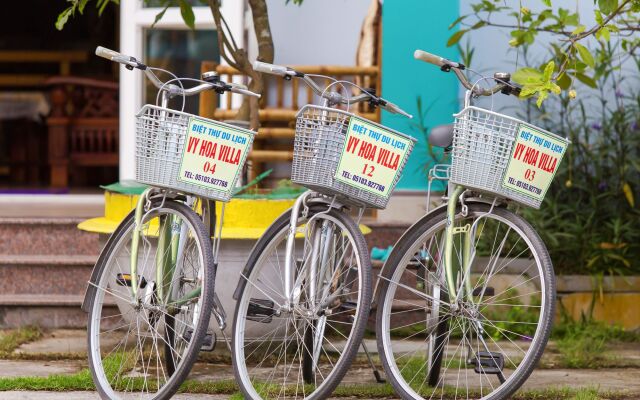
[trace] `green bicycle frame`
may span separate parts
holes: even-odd
[[[186,227],[183,222],[178,223],[176,215],[167,215],[159,219],[158,242],[158,249],[155,262],[156,266],[155,286],[157,299],[166,304],[172,304],[173,308],[177,309],[191,300],[200,296],[201,288],[194,289],[177,300],[172,299],[172,281],[180,253],[185,244],[186,234]],[[130,265],[132,298],[136,299],[139,286],[138,277],[138,253],[139,243],[143,234],[142,229],[142,219],[144,212],[144,206],[151,189],[147,189],[140,196],[136,205],[135,214],[134,230],[132,236],[132,243]]]
[[[447,218],[445,236],[445,247],[444,258],[446,282],[451,301],[459,298],[456,287],[456,283],[459,273],[463,271],[462,275],[467,298],[471,300],[472,294],[470,275],[470,264],[473,244],[475,233],[470,224],[459,227],[455,227],[455,218],[458,201],[459,196],[464,192],[465,188],[461,186],[456,185],[449,197],[447,207]],[[460,234],[464,235],[462,239],[462,257],[454,257],[453,252],[454,236]]]

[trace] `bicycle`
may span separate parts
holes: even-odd
[[[225,321],[214,287],[222,222],[216,235],[215,201],[227,202],[232,195],[253,140],[255,132],[168,108],[169,100],[176,97],[186,97],[210,90],[260,97],[242,85],[222,82],[215,73],[204,73],[201,79],[178,78],[168,71],[148,66],[132,57],[98,46],[96,55],[124,65],[129,70],[140,69],[159,90],[160,106],[144,105],[136,117],[136,180],[149,186],[140,197],[134,210],[121,222],[104,247],[92,272],[82,308],[89,314],[88,329],[88,360],[92,378],[101,398],[116,399],[131,396],[156,399],[168,399],[175,393],[188,374],[200,351],[215,346],[215,337],[209,330],[209,322],[212,312],[220,325]],[[174,77],[168,81],[162,82],[153,71],[165,72]],[[183,81],[197,82],[196,86],[184,88]]]
[[[493,86],[485,90],[465,78],[463,65],[417,49],[415,58],[437,66],[444,72],[453,71],[466,90],[464,109],[455,115],[455,125],[434,129],[430,138],[431,144],[443,147],[451,154],[451,165],[438,165],[430,172],[429,195],[432,181],[448,181],[446,203],[430,212],[408,229],[398,241],[380,273],[376,301],[376,326],[378,350],[386,374],[395,390],[403,399],[459,398],[505,399],[512,395],[527,379],[542,355],[550,334],[555,306],[555,279],[552,263],[546,247],[533,227],[521,216],[506,207],[513,202],[538,209],[569,143],[566,139],[515,118],[471,105],[472,98],[497,94],[519,95],[521,89],[510,83],[510,74],[495,73]]]
[[[367,101],[374,107],[379,106],[393,113],[410,116],[397,106],[366,90],[353,98],[330,89],[335,85],[355,85],[349,82],[335,81],[322,90],[311,76],[286,67],[256,62],[253,69],[287,79],[302,79],[322,100],[322,106],[306,105],[297,113],[291,181],[311,189],[299,197],[292,208],[277,219],[260,238],[251,252],[234,294],[236,305],[232,337],[232,356],[236,380],[245,398],[252,399],[289,397],[319,399],[327,397],[343,378],[358,350],[370,312],[371,294],[371,263],[368,249],[358,224],[366,207],[384,208],[412,149],[415,139],[340,109],[339,105],[352,105]],[[349,207],[359,211],[355,219],[349,215]]]

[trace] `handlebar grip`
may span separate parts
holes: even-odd
[[[414,58],[437,66],[441,67],[446,64],[445,63],[445,59],[439,56],[438,56],[419,49],[414,52]]]
[[[277,65],[258,61],[255,61],[253,65],[254,70],[260,72],[274,75],[283,76],[287,75],[288,71],[287,67]]]
[[[395,114],[399,114],[411,119],[414,117],[412,115],[406,112],[396,105],[390,102],[386,102],[386,104],[382,107],[391,112]]]
[[[255,93],[249,90],[235,87],[232,87],[230,90],[231,92],[248,96],[250,96],[258,98],[258,99],[261,98],[261,95],[257,93]]]
[[[120,53],[115,51],[101,46],[97,46],[95,52],[97,56],[105,58],[109,60],[112,60],[117,57],[122,57],[124,56]]]

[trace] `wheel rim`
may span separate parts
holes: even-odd
[[[501,215],[493,214],[478,224],[477,253],[472,263],[472,289],[477,294],[484,294],[475,307],[468,305],[464,308],[455,301],[433,301],[438,298],[428,293],[435,286],[448,297],[441,260],[444,225],[444,218],[425,232],[404,255],[393,274],[382,304],[382,343],[390,374],[403,391],[414,398],[493,398],[518,387],[527,376],[545,344],[547,338],[545,326],[548,319],[547,280],[542,262],[543,257],[520,228]],[[427,323],[432,314],[410,318],[406,314],[420,312],[437,302],[440,308],[436,321],[447,321],[447,331],[441,335],[434,332],[434,324]],[[439,354],[443,366],[437,369],[436,387],[428,387],[428,377],[433,375],[431,367]],[[482,372],[486,367],[487,372],[501,364],[497,354],[502,354],[504,383],[497,375]],[[454,241],[454,258],[462,259],[462,243]],[[425,270],[424,292],[417,291],[420,270]],[[511,282],[506,289],[498,289],[499,278]],[[482,236],[489,237],[493,230],[492,241],[483,249]],[[469,211],[470,217],[477,218],[485,213]],[[513,276],[503,277],[500,272],[514,271]],[[468,222],[457,218],[455,223],[461,227]],[[436,344],[433,352],[429,351],[429,342]],[[528,255],[528,263],[522,263],[523,255]],[[509,239],[509,235],[518,235],[518,240]],[[459,291],[462,285],[461,278],[456,284]],[[406,349],[413,346],[413,350],[399,351],[402,346]],[[486,251],[489,257],[477,257]],[[488,290],[493,288],[493,295],[487,296]],[[481,373],[475,373],[476,364]],[[409,284],[412,278],[416,287]],[[487,268],[481,268],[482,263],[486,263]],[[411,262],[416,266],[413,273]]]
[[[310,281],[298,286],[298,296],[302,299],[292,311],[284,311],[281,306],[285,303],[283,274],[285,249],[288,226],[282,229],[267,246],[258,259],[240,299],[234,332],[234,358],[241,384],[252,398],[310,397],[332,385],[340,376],[338,365],[344,363],[354,343],[355,326],[349,317],[361,313],[363,272],[360,255],[354,241],[343,222],[327,214],[317,214],[307,226],[324,226],[320,229],[297,229],[306,233],[304,251],[299,251],[302,243],[296,242],[296,260],[307,260],[297,263],[299,271],[309,271],[313,255],[313,249],[324,246],[311,246],[313,233],[331,231],[326,225],[334,226],[330,241],[331,247],[339,250],[327,257],[317,256],[319,277],[325,264],[325,276],[333,285],[316,285],[320,293],[314,309],[309,299]],[[273,311],[280,310],[272,315],[269,323],[265,322],[267,318],[256,319],[255,309],[251,312],[249,305],[271,306]],[[354,267],[356,275],[347,277],[346,271]],[[355,304],[355,308],[346,309],[347,299]],[[348,290],[338,295],[338,289],[349,286]],[[320,307],[330,299],[334,299],[330,306]],[[318,311],[323,309],[326,314],[318,316]],[[306,311],[314,315],[306,317]],[[319,243],[326,243],[322,237]]]
[[[194,225],[179,212],[168,208],[158,209],[145,217],[138,253],[138,275],[144,278],[146,284],[140,284],[136,302],[129,287],[120,285],[115,281],[119,274],[128,274],[130,270],[129,260],[133,222],[114,245],[106,261],[105,268],[96,286],[95,297],[89,320],[91,365],[97,384],[109,398],[153,398],[164,391],[176,377],[175,371],[181,368],[185,356],[192,351],[198,320],[197,311],[204,296],[195,296],[192,301],[179,308],[173,303],[157,299],[158,291],[155,280],[155,261],[160,251],[153,251],[152,243],[158,231],[158,216],[173,216],[172,229],[180,229],[186,239],[183,243],[182,250],[168,288],[174,298],[180,298],[198,287],[202,288],[205,258]],[[173,319],[172,324],[165,323],[168,317]],[[113,310],[113,303],[119,308]]]

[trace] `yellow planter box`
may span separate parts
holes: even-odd
[[[293,206],[295,199],[248,199],[238,198],[226,203],[222,233],[222,239],[258,239],[266,230],[280,215]],[[138,195],[124,194],[109,191],[105,191],[105,216],[86,220],[77,225],[79,229],[90,232],[106,234],[113,233],[122,220],[134,209],[137,203]],[[216,202],[216,215],[221,216],[222,203]],[[362,224],[360,228],[363,234],[368,234],[371,230]]]

